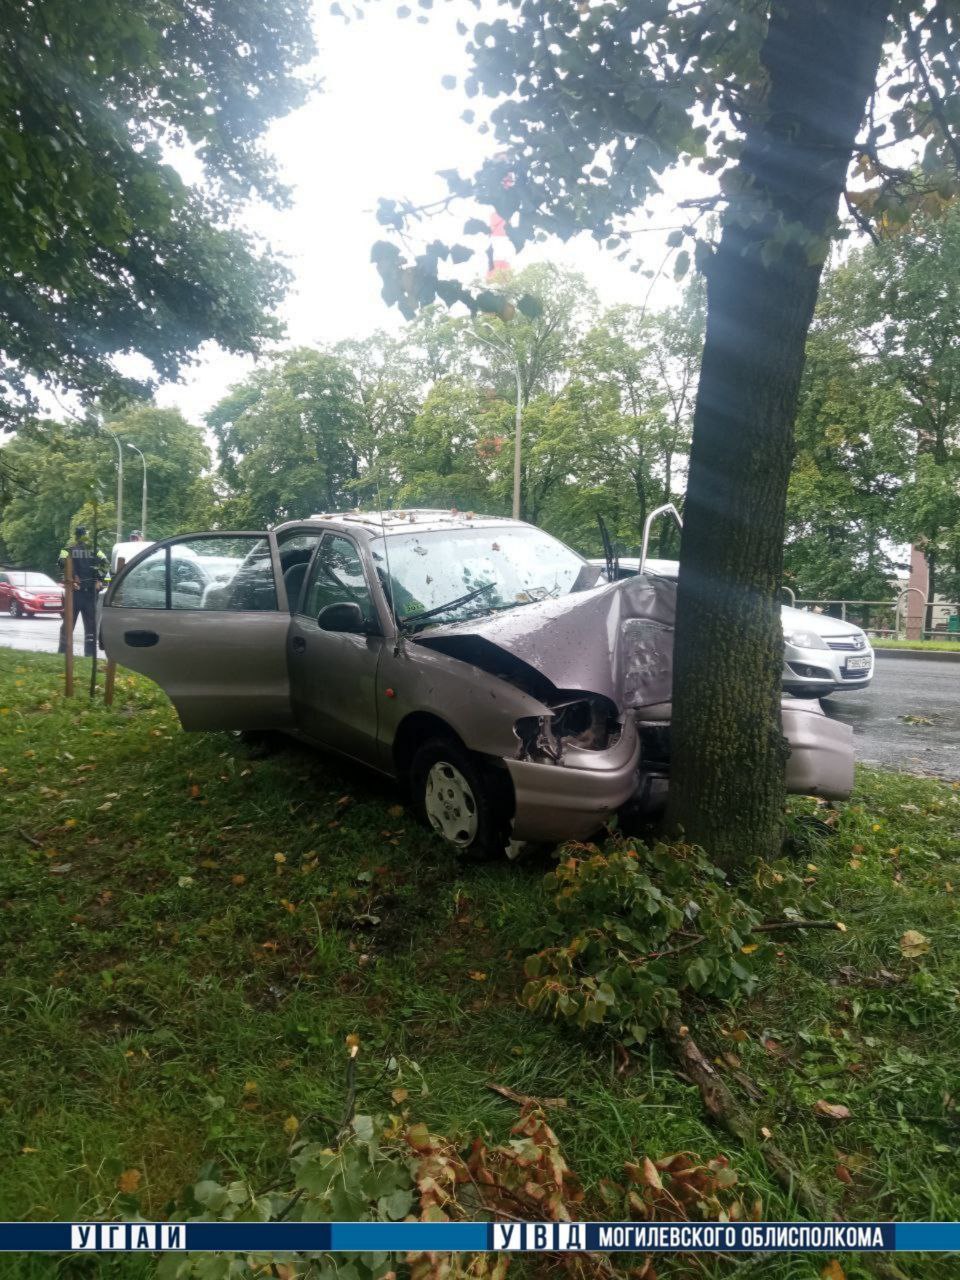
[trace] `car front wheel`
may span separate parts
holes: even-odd
[[[11,600],[8,610],[10,616],[15,619],[22,617],[23,611],[19,603],[15,600]]]
[[[468,860],[479,860],[503,853],[509,840],[507,809],[498,779],[455,741],[440,738],[427,741],[417,751],[412,762],[410,774],[414,804],[421,818],[438,835],[456,850],[458,856]]]

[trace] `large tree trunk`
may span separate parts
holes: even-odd
[[[878,0],[780,0],[773,4],[762,55],[767,87],[753,110],[718,249],[709,267],[707,327],[695,417],[681,551],[673,698],[671,789],[667,823],[728,868],[779,848],[787,748],[780,729],[779,705],[783,642],[779,615],[786,491],[793,452],[793,428],[806,339],[821,275],[826,239],[833,229],[853,144],[878,70],[887,6]]]

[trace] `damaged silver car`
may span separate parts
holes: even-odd
[[[551,536],[523,522],[433,510],[319,515],[263,533],[210,533],[177,537],[154,545],[124,568],[104,597],[100,634],[109,657],[151,678],[168,693],[186,730],[280,730],[348,756],[402,782],[429,825],[460,852],[478,854],[588,836],[625,806],[651,811],[661,802],[669,779],[669,726],[675,582],[651,575],[605,584],[597,567]],[[825,717],[817,704],[783,705],[783,728],[790,745],[789,790],[843,799],[853,786],[851,730]],[[207,561],[217,570],[181,582],[184,562],[201,569]]]

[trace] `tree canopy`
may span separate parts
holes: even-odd
[[[148,470],[149,536],[157,539],[185,529],[208,527],[216,519],[215,492],[209,469],[212,458],[200,431],[175,410],[140,405],[105,420],[93,413],[85,420],[65,423],[43,420],[26,427],[3,449],[7,468],[0,481],[0,539],[7,558],[19,565],[49,571],[56,567],[58,551],[77,523],[85,523],[105,551],[116,541],[116,452],[108,430],[143,451]],[[125,509],[129,516],[139,512],[141,475],[140,460],[130,451],[124,473]],[[140,522],[137,513],[130,525]]]
[[[146,358],[159,378],[172,378],[201,343],[212,338],[233,351],[252,352],[278,329],[270,313],[283,291],[286,275],[235,223],[239,204],[251,196],[281,204],[286,196],[260,139],[267,125],[302,102],[312,83],[303,72],[315,53],[306,0],[226,0],[210,5],[184,0],[173,7],[94,0],[77,5],[62,0],[4,1],[0,15],[0,164],[0,427],[12,429],[34,410],[36,382],[71,388],[89,397],[117,397],[146,389],[147,380],[118,375],[114,357],[131,351]],[[179,152],[201,166],[202,181],[188,184],[174,166]]]

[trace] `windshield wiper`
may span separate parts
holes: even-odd
[[[496,584],[491,582],[481,586],[473,591],[446,603],[428,610],[424,610],[409,614],[399,621],[402,627],[415,620],[421,620],[429,618],[465,604],[494,588]]]

